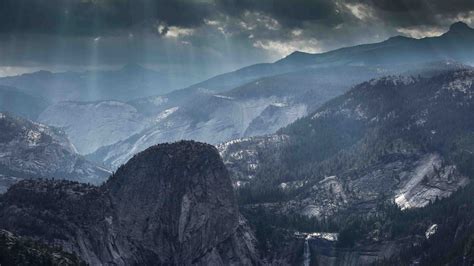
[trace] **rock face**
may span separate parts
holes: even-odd
[[[11,116],[5,113],[0,113],[0,193],[4,192],[6,188],[20,179],[29,178],[54,178],[65,179],[95,184],[103,182],[110,172],[88,161],[78,154],[75,149],[66,136],[62,131],[38,123],[34,123],[28,120]]]
[[[75,146],[80,154],[85,154],[92,153],[101,146],[113,144],[141,131],[148,122],[148,119],[139,113],[136,108],[126,103],[115,101],[102,101],[100,102],[63,102],[52,105],[42,112],[38,119],[42,123],[64,129],[71,141]]]
[[[0,226],[22,235],[36,238],[51,244],[59,244],[67,251],[73,252],[92,265],[152,265],[163,264],[186,265],[192,264],[203,265],[249,265],[259,263],[254,246],[254,237],[239,214],[233,193],[230,179],[216,149],[210,145],[192,142],[180,142],[172,144],[164,144],[152,147],[133,157],[127,164],[123,166],[101,187],[94,187],[81,184],[62,181],[23,181],[11,188],[0,200]]]

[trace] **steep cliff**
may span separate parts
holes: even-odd
[[[101,187],[94,187],[82,184],[64,181],[23,181],[14,186],[0,198],[0,226],[21,235],[39,239],[49,244],[61,245],[65,250],[76,254],[89,264],[148,265],[164,264],[187,265],[191,264],[202,265],[258,264],[258,258],[254,249],[254,237],[239,214],[228,173],[215,148],[205,144],[184,141],[177,143],[154,146],[133,157],[127,164],[123,166]]]

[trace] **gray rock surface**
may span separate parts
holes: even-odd
[[[250,265],[259,263],[253,235],[238,211],[229,175],[215,148],[210,145],[192,142],[181,142],[172,144],[164,144],[152,147],[136,155],[125,165],[119,168],[102,187],[97,187],[63,181],[23,181],[11,188],[0,200],[0,227],[6,228],[19,234],[39,239],[50,244],[60,245],[67,251],[75,253],[90,265],[152,265],[163,264],[186,265]]]

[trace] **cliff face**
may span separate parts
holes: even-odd
[[[258,259],[254,247],[255,240],[238,212],[229,176],[216,150],[212,146],[193,142],[180,142],[172,144],[164,144],[152,147],[137,155],[121,168],[100,188],[64,181],[24,181],[12,187],[0,200],[0,226],[22,235],[40,239],[50,244],[59,244],[67,251],[74,252],[89,264],[147,265],[166,264],[195,264],[199,265],[258,264]]]

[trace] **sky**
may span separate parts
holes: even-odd
[[[440,35],[454,22],[462,21],[474,27],[474,0],[285,0],[1,0],[0,5],[0,76],[11,75],[43,69],[54,71],[112,69],[128,63],[137,63],[163,72],[178,75],[189,75],[204,78],[256,63],[275,61],[295,51],[318,53],[346,46],[381,41],[397,34],[418,38]]]

